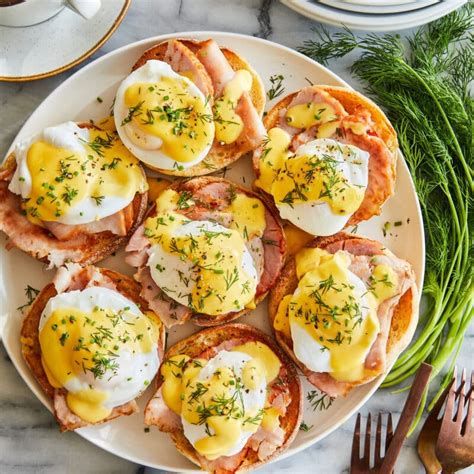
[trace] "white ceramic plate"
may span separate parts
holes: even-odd
[[[439,18],[462,6],[468,0],[446,0],[418,10],[407,12],[379,15],[373,15],[365,13],[344,12],[324,5],[315,3],[311,0],[281,0],[279,1],[300,14],[316,21],[339,27],[344,26],[356,30],[364,30],[372,32],[385,32],[406,29],[426,24]]]
[[[0,81],[19,82],[39,79],[52,76],[69,69],[83,61],[104,44],[121,23],[129,7],[131,0],[102,0],[102,6],[98,13],[90,20],[86,20],[66,7],[52,18],[42,23],[33,26],[14,28],[0,25]]]
[[[27,137],[47,126],[68,120],[98,119],[107,114],[117,86],[143,51],[160,41],[175,36],[201,38],[213,37],[217,42],[241,53],[258,71],[268,88],[270,75],[283,74],[287,93],[307,85],[309,80],[316,84],[348,85],[327,69],[290,49],[258,38],[227,33],[205,32],[193,32],[184,34],[156,37],[132,44],[105,55],[77,72],[51,93],[30,117],[21,130],[15,140]],[[406,164],[400,155],[398,163],[398,176],[395,195],[384,208],[381,216],[359,226],[358,233],[383,241],[396,254],[412,263],[417,276],[417,282],[421,287],[424,270],[424,237],[419,205]],[[52,279],[54,272],[45,270],[44,266],[16,249],[7,252],[4,248],[5,239],[2,235],[0,243],[0,315],[5,316],[6,322],[3,333],[3,342],[17,370],[31,389],[50,411],[51,403],[41,390],[27,368],[21,356],[19,337],[22,316],[16,308],[25,303],[24,289],[28,284],[39,289]],[[142,412],[101,426],[77,430],[80,435],[106,450],[140,464],[173,471],[198,470],[177,452],[166,434],[153,429],[148,433],[143,432]],[[304,417],[306,423],[313,428],[308,432],[300,432],[290,449],[284,453],[283,457],[296,453],[321,439],[338,427],[366,401],[382,382],[381,378],[352,392],[349,397],[338,399],[328,411],[314,411],[306,402]],[[254,178],[250,160],[243,157],[224,173],[226,177],[249,186]],[[255,325],[270,334],[265,301],[258,308],[240,320]],[[172,344],[198,329],[191,324],[170,330],[168,342]],[[121,252],[100,264],[130,274],[132,269],[123,262]],[[401,221],[403,224],[384,237],[382,230],[385,221]],[[150,391],[140,399],[142,408],[150,395]],[[96,97],[102,97],[103,103],[97,102]],[[305,391],[311,390],[305,381]]]
[[[391,13],[399,13],[419,10],[426,7],[440,2],[440,0],[422,0],[403,2],[400,0],[394,0],[394,3],[387,3],[383,2],[377,3],[357,3],[349,2],[346,0],[319,0],[318,3],[326,5],[335,9],[341,10],[354,13],[363,13],[375,16],[380,16],[383,20],[382,16]]]

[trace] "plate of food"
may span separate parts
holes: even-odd
[[[54,415],[61,431],[72,430],[104,449],[142,465],[179,472],[248,470],[293,454],[322,439],[348,419],[375,392],[396,357],[412,339],[418,316],[418,293],[424,272],[424,239],[419,204],[393,129],[381,109],[330,71],[289,48],[261,39],[229,33],[193,32],[155,37],[134,43],[107,54],[78,71],[52,92],[28,119],[11,146],[0,172],[0,228],[2,232],[0,294],[3,342],[14,365],[31,390]]]

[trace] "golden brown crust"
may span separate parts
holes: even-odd
[[[185,191],[190,192],[192,196],[198,191],[213,183],[222,183],[228,186],[232,186],[237,193],[242,193],[248,196],[256,198],[262,201],[267,211],[276,224],[278,228],[280,236],[277,242],[282,263],[272,277],[271,281],[263,288],[257,287],[257,292],[254,299],[255,305],[258,305],[267,295],[271,287],[277,279],[286,256],[286,243],[283,230],[278,212],[273,204],[267,197],[252,191],[236,183],[221,178],[210,176],[206,176],[180,181],[175,181],[169,188],[174,190],[179,193]],[[200,313],[194,313],[191,318],[196,325],[206,327],[215,326],[232,321],[253,310],[250,309],[244,309],[241,311],[212,316]],[[153,207],[147,216],[151,216],[155,213]]]
[[[84,265],[94,264],[104,259],[113,253],[130,239],[137,227],[141,224],[147,209],[147,191],[136,194],[132,202],[133,208],[133,223],[125,236],[119,236],[108,231],[92,234],[81,233],[67,241],[60,241],[55,237],[46,229],[39,226],[34,226],[35,235],[30,236],[33,240],[38,239],[44,242],[44,247],[73,252],[76,256],[78,251],[80,252],[80,258],[71,258],[70,261]],[[16,167],[16,161],[13,151],[6,159],[0,168],[0,180],[3,173],[10,180]],[[18,248],[27,253],[34,258],[50,265],[54,265],[54,262],[50,262],[47,256],[41,255],[39,250],[32,249],[27,245],[29,241],[25,239],[22,246],[18,245]],[[100,128],[88,123],[79,123],[79,126],[85,128]],[[7,190],[4,192],[8,193],[17,200],[19,205],[20,198]],[[41,247],[41,251],[46,250]]]
[[[151,166],[147,164],[148,167],[163,174],[181,177],[189,177],[206,175],[228,166],[239,159],[242,155],[251,151],[251,148],[246,148],[238,143],[234,143],[227,145],[221,145],[215,140],[213,145],[205,159],[198,164],[189,168],[182,170],[166,170]],[[259,115],[262,117],[266,101],[266,93],[261,78],[246,60],[233,51],[224,47],[220,48],[231,66],[234,70],[245,69],[249,71],[253,78],[252,87],[250,94],[253,103]],[[145,51],[132,68],[134,70],[152,59],[159,60],[163,60],[166,51],[168,40]],[[195,54],[200,45],[201,41],[176,38],[175,39],[181,42]]]
[[[415,331],[418,320],[418,306],[419,300],[417,287],[415,281],[413,274],[413,284],[401,297],[393,313],[387,346],[386,368],[389,369],[399,355],[407,346],[411,340]],[[312,373],[297,358],[293,351],[293,340],[282,332],[275,330],[273,323],[277,313],[280,302],[286,295],[293,294],[298,285],[295,257],[291,256],[286,263],[277,282],[270,292],[268,303],[268,315],[276,340],[294,362],[307,376]],[[354,255],[382,255],[393,256],[393,254],[380,243],[360,236],[340,232],[332,236],[315,238],[305,246],[309,248],[320,248],[332,252],[339,250],[345,250]],[[354,387],[368,382],[381,374],[368,374],[363,380],[347,385],[348,389],[346,393]]]
[[[41,349],[39,341],[39,323],[41,315],[49,300],[58,294],[53,283],[49,283],[41,291],[35,299],[23,321],[20,336],[20,340],[22,353],[25,360],[37,381],[49,398],[53,399],[55,391],[54,387],[49,383],[41,361]],[[117,291],[127,298],[134,302],[144,311],[148,311],[148,305],[146,301],[140,297],[140,287],[132,278],[106,268],[96,268],[100,273],[112,280],[116,287]],[[164,326],[161,324],[159,332],[158,349],[160,361],[164,352],[166,336]],[[119,412],[121,407],[116,407],[115,412],[99,423],[104,423],[122,415],[115,413]],[[70,430],[69,426],[65,425],[57,418],[61,431]],[[91,425],[91,423],[85,423],[80,426],[86,426]]]
[[[163,361],[177,354],[185,354],[192,358],[197,357],[207,350],[218,346],[223,343],[232,343],[232,340],[239,340],[239,344],[251,341],[259,341],[268,346],[278,357],[284,370],[280,371],[280,383],[289,389],[291,401],[284,416],[280,418],[280,426],[285,432],[284,442],[273,454],[263,461],[259,460],[256,452],[246,446],[242,464],[237,468],[238,472],[244,472],[262,466],[278,456],[287,449],[297,435],[302,418],[303,404],[303,395],[301,383],[294,367],[289,359],[271,338],[256,328],[245,324],[233,323],[213,328],[205,329],[179,342],[166,351]],[[189,442],[181,429],[170,433],[170,435],[178,450],[191,461],[205,469],[207,467],[201,465],[200,457],[197,452]],[[157,390],[160,386],[161,382],[158,377]],[[223,470],[222,472],[236,472]]]
[[[380,183],[374,188],[375,192],[367,193],[358,211],[352,215],[346,226],[347,227],[355,225],[374,216],[380,214],[382,205],[393,193],[396,174],[396,165],[398,157],[398,142],[396,132],[385,114],[373,101],[356,91],[345,87],[318,85],[313,88],[323,90],[339,101],[347,112],[351,115],[365,109],[370,113],[373,124],[371,132],[384,142],[389,152],[390,162],[380,179]],[[280,119],[280,111],[288,108],[293,99],[298,95],[299,90],[281,99],[267,114],[264,119],[264,125],[267,130],[277,126]],[[260,175],[258,154],[254,154],[252,161],[256,177]],[[373,205],[369,205],[369,200],[374,200]],[[372,162],[378,164],[378,161]]]

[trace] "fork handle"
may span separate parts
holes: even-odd
[[[422,363],[416,375],[411,388],[400,417],[397,427],[391,440],[382,464],[380,472],[385,473],[392,473],[398,456],[402,447],[404,441],[414,418],[430,376],[432,370],[432,366],[426,363]]]

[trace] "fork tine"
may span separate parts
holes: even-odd
[[[393,437],[393,430],[392,415],[390,411],[388,414],[388,416],[387,429],[385,447],[385,453],[387,452],[388,448]]]
[[[382,426],[382,415],[383,414],[379,413],[377,418],[376,433],[375,451],[374,456],[374,462],[375,467],[378,467],[381,461],[381,448]]]
[[[461,433],[461,427],[463,419],[465,399],[465,393],[464,388],[466,380],[466,371],[465,367],[462,371],[460,387],[458,389],[458,404],[456,413],[455,424],[458,433]]]
[[[353,437],[352,449],[351,458],[351,466],[355,466],[359,464],[360,456],[360,431],[361,419],[361,415],[362,414],[358,413]]]
[[[456,370],[455,368],[453,383],[449,391],[446,404],[445,411],[445,412],[443,416],[443,423],[445,418],[450,421],[454,420],[453,419],[453,415],[455,396],[456,396],[457,376]]]
[[[474,413],[474,371],[471,371],[471,379],[470,388],[467,394],[468,399],[467,402],[467,414],[464,423],[463,436],[471,433],[473,429],[472,424],[473,417]]]
[[[367,467],[370,468],[370,453],[371,431],[371,413],[369,413],[367,418],[366,429],[365,439],[364,450],[363,460],[367,463]]]

